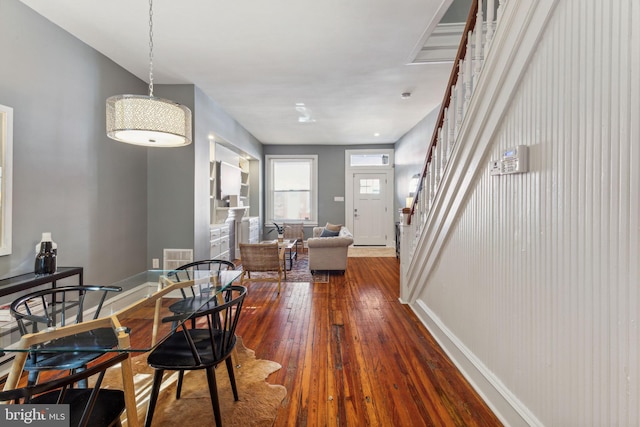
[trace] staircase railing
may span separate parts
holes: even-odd
[[[485,58],[490,50],[494,34],[500,20],[501,13],[508,0],[497,0],[498,6],[496,11],[496,0],[473,0],[441,107],[429,145],[424,163],[411,207],[403,209],[406,224],[410,226],[409,232],[403,233],[403,239],[409,238],[409,260],[413,257],[417,242],[426,224],[443,176],[448,166],[453,150],[463,141],[458,141],[458,135],[474,90],[478,83]],[[486,4],[486,14],[482,4]]]

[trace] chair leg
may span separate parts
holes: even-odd
[[[154,412],[158,397],[164,371],[165,370],[157,369],[154,374],[154,378],[152,388],[150,395],[145,422],[145,427],[150,427],[151,425]]]
[[[79,388],[88,388],[88,379],[86,378],[81,380],[80,379],[77,384]],[[70,374],[74,374],[78,372],[82,372],[82,371],[86,370],[86,365],[81,367],[71,370]]]
[[[217,385],[215,375],[215,367],[211,366],[205,370],[206,372],[207,378],[214,415],[217,427],[222,427],[221,415],[220,410],[218,396]]]
[[[239,400],[237,389],[234,372],[233,365],[232,357],[229,357],[225,360],[227,369],[235,401]]]
[[[180,398],[182,385],[183,381],[184,371],[180,370],[179,373],[177,385],[176,390],[176,400],[179,400]]]
[[[28,376],[28,386],[32,386],[36,384],[37,384],[38,379],[39,375],[39,371],[29,371]]]

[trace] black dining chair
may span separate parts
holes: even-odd
[[[212,289],[209,283],[205,283],[186,288],[180,288],[183,299],[170,305],[169,310],[173,313],[178,314],[191,313],[203,307],[211,298],[215,293],[215,289]],[[179,281],[193,280],[197,277],[194,271],[211,271],[234,270],[235,266],[232,262],[225,260],[212,259],[208,260],[201,260],[182,265],[166,275],[172,280]],[[191,291],[184,291],[188,289]]]
[[[83,371],[60,378],[34,385],[0,392],[0,402],[5,402],[11,404],[42,404],[46,405],[69,404],[69,427],[102,427],[121,426],[120,418],[125,408],[125,398],[122,390],[100,388],[107,369],[126,359],[127,353],[121,353],[105,361],[97,364]],[[96,378],[91,388],[74,388],[75,383],[86,381],[91,377]],[[52,410],[56,408],[51,406]]]
[[[221,301],[216,298],[210,300],[218,305],[197,312],[191,316],[177,315],[163,319],[163,322],[181,321],[179,328],[148,355],[147,362],[155,371],[145,423],[147,427],[151,426],[163,376],[165,370],[180,371],[175,398],[180,399],[184,371],[205,369],[206,373],[215,421],[218,427],[222,426],[216,381],[215,368],[221,362],[225,361],[235,401],[238,397],[231,355],[237,340],[235,331],[240,315],[247,288],[242,286],[231,285],[221,293]],[[196,327],[187,319],[195,319]]]
[[[13,301],[10,306],[11,315],[15,318],[21,335],[40,332],[49,329],[84,322],[85,312],[94,309],[91,319],[97,319],[107,296],[111,292],[121,292],[121,287],[99,286],[70,286],[43,290],[27,294]],[[104,350],[117,346],[117,337],[112,328],[100,328],[98,329],[63,337],[38,345],[30,352],[23,369],[29,372],[28,385],[36,385],[40,371],[47,370],[70,370],[74,372],[84,369],[89,362],[104,354]],[[55,347],[69,349],[63,352],[50,350]],[[95,348],[96,352],[86,351],[87,348]],[[73,351],[74,348],[83,348],[83,351]]]

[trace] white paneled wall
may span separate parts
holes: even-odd
[[[413,265],[434,265],[420,283],[410,283],[412,307],[421,307],[496,386],[523,412],[528,423],[555,426],[640,426],[640,346],[638,326],[640,298],[640,0],[560,0],[556,4],[518,86],[494,129],[486,152],[478,152],[482,165],[462,203],[448,211],[450,225],[438,239],[444,242],[437,253],[417,249]],[[520,143],[530,146],[530,173],[491,177],[485,167],[489,159],[498,159],[500,151]],[[507,7],[520,7],[516,0]]]

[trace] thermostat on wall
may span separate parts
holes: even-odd
[[[518,145],[503,151],[501,160],[491,160],[489,167],[491,175],[501,175],[521,173],[528,172],[528,146],[524,145]]]
[[[524,173],[528,171],[528,146],[524,145],[519,145],[503,151],[502,160],[502,174]]]

